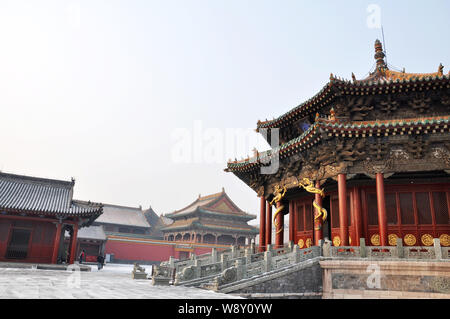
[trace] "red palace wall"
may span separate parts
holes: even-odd
[[[114,254],[114,260],[127,261],[136,261],[159,262],[169,260],[170,256],[180,259],[187,258],[192,253],[198,255],[210,253],[213,247],[217,248],[219,250],[226,249],[230,246],[216,245],[212,245],[196,243],[178,242],[158,240],[112,236],[108,236],[105,248],[105,254]]]

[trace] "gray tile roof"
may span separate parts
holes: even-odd
[[[92,226],[82,228],[78,231],[77,238],[82,239],[97,240],[106,241],[107,239],[106,235],[104,231],[103,226],[94,226],[90,225]]]
[[[103,214],[95,220],[95,224],[111,224],[128,226],[149,228],[151,227],[144,215],[142,208],[129,207],[116,205],[104,204],[103,209]]]
[[[8,210],[47,214],[77,216],[89,216],[101,214],[102,208],[101,204],[96,204],[78,201],[72,199],[73,193],[74,181],[67,181],[55,180],[26,176],[2,173],[0,171],[0,210]]]

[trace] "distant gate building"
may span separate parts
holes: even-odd
[[[257,216],[246,213],[236,206],[223,189],[222,192],[202,197],[200,196],[192,203],[187,207],[164,216],[173,220],[173,223],[161,229],[164,234],[164,239],[168,241],[179,241],[225,245],[244,245],[253,240],[258,233],[258,229],[246,223]]]

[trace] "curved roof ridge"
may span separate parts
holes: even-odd
[[[35,177],[36,176],[21,175],[9,173],[1,172],[0,170],[0,178],[4,179],[8,179],[12,180],[17,183],[31,183],[49,185],[54,187],[56,185],[60,186],[59,185],[63,186],[67,188],[71,188],[75,185],[75,180],[73,178],[71,181],[67,181],[47,178]]]
[[[317,103],[328,103],[335,95],[331,96],[331,98],[326,96],[336,84],[339,89],[343,86],[355,87],[362,87],[384,84],[388,85],[392,83],[407,83],[417,81],[432,79],[450,79],[450,71],[444,75],[444,67],[441,62],[438,68],[437,72],[429,73],[409,73],[390,70],[384,60],[385,55],[380,41],[377,39],[375,42],[375,57],[377,66],[373,72],[369,73],[369,76],[364,79],[357,80],[352,72],[352,81],[337,77],[331,73],[328,81],[321,90],[312,97],[295,107],[272,120],[258,121],[256,130],[258,133],[261,128],[268,128],[277,127],[278,124],[289,121],[291,118],[298,119],[297,115],[309,109],[310,110],[317,108]]]

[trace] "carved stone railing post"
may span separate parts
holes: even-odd
[[[323,256],[323,251],[324,241],[325,240],[321,239],[318,241],[318,245],[320,249],[319,252],[319,256]]]
[[[322,247],[322,255],[325,257],[332,257],[331,251],[332,253],[331,246],[331,242],[332,241],[326,240]]]
[[[264,270],[265,272],[269,272],[271,270],[272,266],[272,252],[273,251],[269,250],[264,253]],[[270,246],[272,245],[267,245]]]
[[[169,259],[169,265],[172,269],[173,268],[175,267],[174,263],[175,263],[174,257],[172,256],[170,256]]]
[[[237,280],[240,280],[244,278],[246,271],[244,268],[245,268],[245,266],[240,258],[235,261],[236,273]]]
[[[194,278],[200,278],[201,276],[201,268],[199,264],[199,260],[195,259],[194,262]],[[195,258],[195,255],[194,256]]]
[[[217,250],[216,248],[212,248],[211,255],[211,263],[216,263],[217,261]]]
[[[396,241],[397,254],[397,258],[404,258],[404,254],[403,243],[402,238],[397,238]]]
[[[360,256],[361,258],[365,258],[367,255],[366,249],[365,238],[360,238]]]
[[[434,238],[433,241],[434,245],[435,255],[436,259],[442,259],[442,251],[440,243],[440,239],[438,238]]]
[[[292,252],[294,248],[295,245],[293,241],[289,241],[288,246],[289,252]]]
[[[221,267],[221,271],[223,271],[227,268],[226,266],[226,262],[227,258],[225,254],[222,254],[220,257]]]
[[[191,253],[190,258],[192,260],[197,260],[197,257],[195,253]]]
[[[252,252],[251,248],[246,248],[245,251],[246,264],[250,264],[251,262]]]
[[[299,263],[300,261],[300,252],[299,247],[298,245],[294,245],[292,249],[291,256],[291,263]]]
[[[268,244],[267,246],[267,250],[266,251],[271,253],[272,256],[273,252],[273,245],[272,244]]]
[[[230,259],[236,258],[236,246],[232,245],[231,248],[231,257]]]

